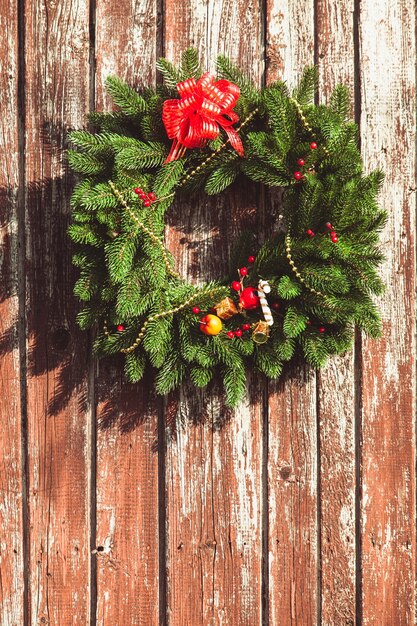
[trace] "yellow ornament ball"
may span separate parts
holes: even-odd
[[[200,325],[200,329],[204,334],[213,336],[220,333],[222,329],[222,323],[221,319],[217,316],[212,314],[208,314],[202,318]]]

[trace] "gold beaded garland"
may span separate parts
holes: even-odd
[[[325,298],[325,295],[321,292],[307,285],[304,278],[299,271],[294,262],[292,258],[291,251],[291,238],[288,232],[285,239],[286,243],[286,256],[288,260],[292,270],[299,281],[303,284],[306,289],[315,295]]]

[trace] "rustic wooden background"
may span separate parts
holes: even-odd
[[[0,376],[1,445],[0,498],[0,622],[2,626],[54,625],[287,626],[398,626],[416,624],[415,285],[415,61],[415,3],[397,0],[0,0],[1,197]],[[162,402],[144,386],[126,386],[115,363],[94,364],[89,355],[89,337],[76,329],[71,256],[66,235],[72,179],[66,169],[64,152],[69,128],[82,127],[90,108],[110,106],[103,87],[107,74],[119,74],[137,86],[156,82],[155,59],[164,54],[175,61],[189,44],[198,47],[205,67],[212,68],[217,52],[232,56],[260,84],[282,77],[292,85],[306,63],[319,65],[321,101],[340,80],[353,89],[352,112],[359,124],[365,168],[383,167],[387,176],[381,200],[390,216],[382,239],[387,258],[382,272],[389,289],[381,300],[385,337],[377,343],[357,336],[354,353],[332,361],[322,373],[301,369],[295,378],[272,386],[252,377],[248,384],[250,400],[232,414],[224,411],[221,396],[183,392]],[[258,191],[247,191],[176,210],[171,216],[166,236],[183,272],[200,279],[217,274],[226,261],[227,249],[242,220],[263,234],[268,224],[268,200]]]

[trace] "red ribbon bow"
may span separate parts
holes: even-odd
[[[237,132],[232,125],[240,119],[233,109],[240,95],[240,90],[238,86],[226,80],[216,80],[209,73],[205,73],[199,80],[191,78],[177,84],[177,89],[181,99],[166,100],[163,104],[162,117],[168,136],[173,142],[170,152],[165,163],[171,162],[183,156],[187,148],[203,147],[207,141],[215,139],[220,133],[219,125],[224,129],[233,148],[243,157],[244,153],[242,142]]]

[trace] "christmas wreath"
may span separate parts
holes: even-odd
[[[186,378],[202,388],[219,373],[223,380],[228,403],[234,406],[245,393],[246,384],[245,365],[272,378],[280,377],[284,364],[300,357],[317,368],[331,355],[343,353],[352,345],[355,324],[373,338],[380,334],[380,315],[371,297],[384,289],[377,271],[382,258],[378,234],[387,217],[375,200],[383,178],[379,170],[365,176],[358,146],[358,127],[348,119],[349,93],[343,85],[335,88],[328,105],[314,105],[316,70],[308,67],[292,94],[281,80],[259,90],[225,57],[218,58],[218,79],[200,70],[196,50],[186,50],[179,69],[163,58],[157,63],[165,84],[138,92],[113,76],[106,82],[118,110],[90,114],[94,131],[78,130],[70,133],[74,149],[67,154],[71,167],[82,176],[72,194],[72,221],[68,233],[77,246],[73,262],[81,270],[74,292],[84,304],[77,320],[83,329],[96,325],[95,353],[100,356],[122,352],[125,356],[125,371],[131,382],[141,380],[148,365],[156,370],[156,390],[163,395],[179,385]],[[165,215],[176,197],[220,194],[240,177],[284,190],[279,223],[270,238],[256,250],[256,239],[242,232],[224,279],[202,285],[191,284],[175,270],[175,260],[164,244]]]

